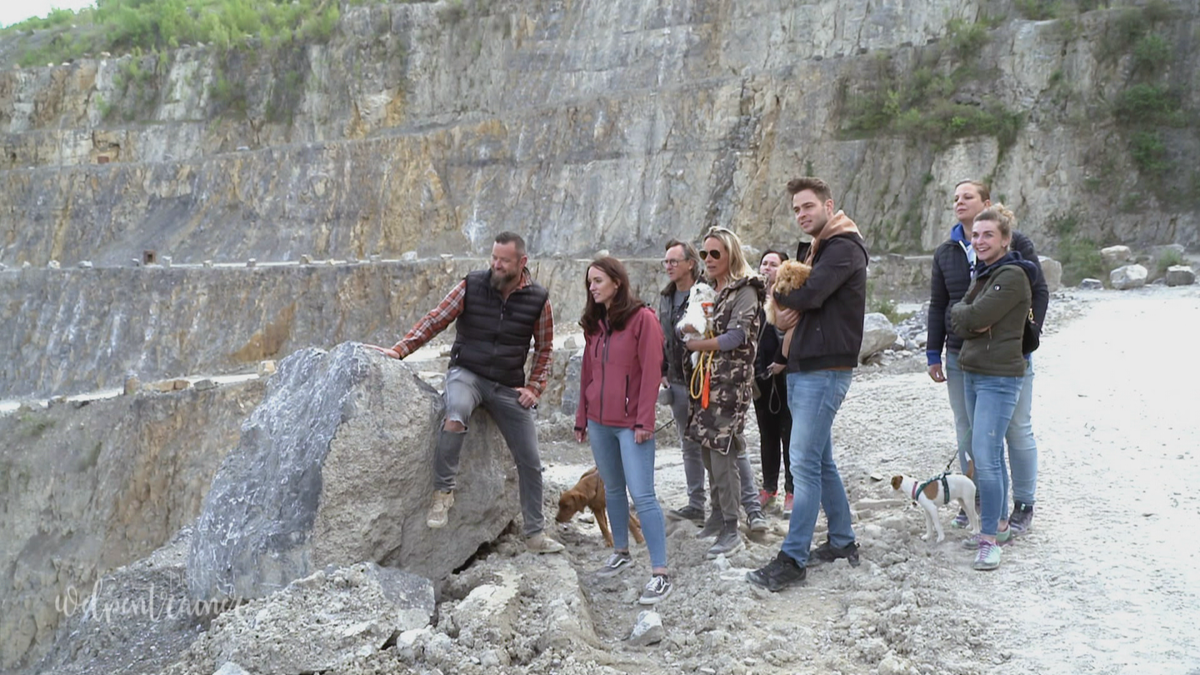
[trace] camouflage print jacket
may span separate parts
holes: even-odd
[[[745,340],[730,351],[717,351],[713,356],[709,405],[702,409],[700,400],[693,399],[689,408],[687,437],[705,448],[726,454],[734,447],[734,437],[742,434],[747,413],[752,401],[752,385],[757,336],[765,293],[764,281],[755,275],[732,282],[718,294],[714,307],[713,317],[714,335],[719,336],[735,328],[743,329]],[[685,374],[690,384],[693,371],[690,357],[684,361]]]

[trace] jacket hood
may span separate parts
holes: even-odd
[[[861,234],[856,225],[843,211],[839,210],[829,221],[822,230],[819,236],[814,238],[808,250],[804,263],[811,265],[822,242],[838,236],[852,234],[861,239]]]
[[[957,243],[964,243],[969,245],[971,243],[965,234],[965,227],[960,223],[956,223],[951,230],[951,240]]]
[[[765,301],[766,293],[766,283],[764,279],[756,274],[752,274],[732,282],[727,288],[728,292],[733,292],[744,286],[751,286],[755,290],[760,302]]]
[[[983,278],[990,275],[995,271],[1004,266],[1015,265],[1019,267],[1024,271],[1028,278],[1031,286],[1037,281],[1038,275],[1038,267],[1034,262],[1024,259],[1020,253],[1016,251],[1011,251],[990,265],[978,264],[976,271],[976,278]]]

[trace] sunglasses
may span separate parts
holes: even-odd
[[[707,260],[708,257],[711,256],[713,260],[719,260],[721,257],[721,251],[715,249],[710,251],[704,250],[700,250],[699,253],[701,260]]]

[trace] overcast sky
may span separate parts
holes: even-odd
[[[0,0],[0,27],[7,26],[24,20],[33,16],[44,17],[54,8],[59,8],[77,10],[81,8],[94,5],[94,0]]]

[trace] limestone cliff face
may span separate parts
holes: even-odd
[[[43,654],[64,614],[80,611],[94,590],[91,585],[108,570],[148,554],[197,516],[215,470],[229,449],[235,446],[242,421],[263,397],[263,385],[257,381],[200,392],[191,390],[165,395],[147,394],[97,401],[78,409],[68,404],[0,417],[0,557],[0,670],[8,671],[25,658]]]
[[[1155,26],[1172,48],[1159,80],[1180,96],[1178,115],[1158,132],[1157,158],[1180,169],[1159,175],[1138,175],[1127,137],[1108,112],[1132,78],[1131,56],[1108,49],[1123,8],[1100,9],[1057,21],[1024,21],[1008,3],[934,2],[918,5],[828,1],[786,6],[757,1],[421,3],[347,8],[333,43],[231,58],[198,46],[139,60],[142,78],[130,84],[129,56],[0,73],[0,129],[5,131],[0,191],[0,262],[119,262],[148,247],[180,259],[280,259],[306,251],[321,256],[486,251],[493,233],[504,228],[526,232],[535,255],[586,256],[603,247],[619,255],[655,254],[665,237],[694,236],[710,225],[732,225],[756,248],[795,238],[782,184],[808,169],[831,180],[839,203],[858,221],[874,250],[916,251],[934,248],[952,220],[947,197],[958,178],[988,176],[1034,237],[1052,243],[1059,232],[1048,225],[1055,217],[1074,216],[1091,239],[1200,245],[1196,199],[1174,199],[1169,192],[1195,189],[1187,160],[1200,149],[1192,122],[1197,105],[1194,2],[1167,2],[1174,14]],[[950,71],[962,42],[979,46],[973,61],[984,74],[953,93],[953,103],[997,105],[1025,116],[1016,138],[915,141],[894,130],[847,134],[848,107],[874,77],[899,86],[923,67],[934,73]],[[974,23],[986,15],[1012,17],[960,41],[950,20]]]

